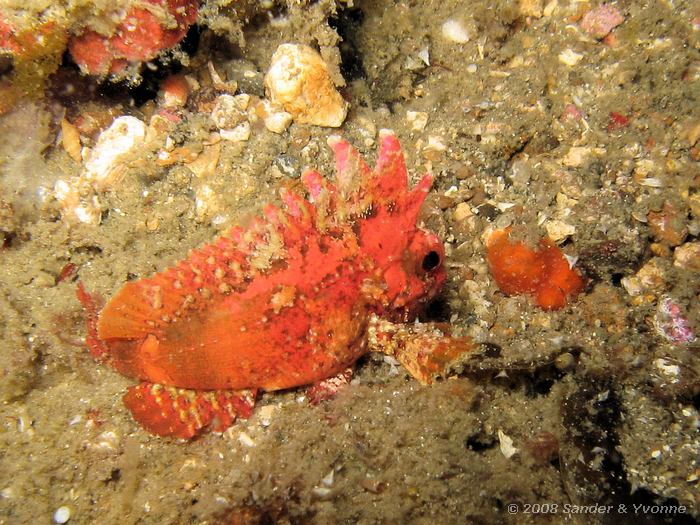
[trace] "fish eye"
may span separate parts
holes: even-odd
[[[437,251],[431,250],[424,257],[422,263],[422,268],[426,271],[430,271],[438,267],[440,263],[440,256]]]

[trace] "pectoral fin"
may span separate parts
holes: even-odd
[[[397,324],[376,318],[370,323],[368,343],[370,351],[384,353],[398,360],[415,379],[424,385],[429,385],[439,376],[445,374],[450,366],[464,359],[467,354],[473,352],[477,347],[469,337],[452,337],[432,323]]]
[[[150,432],[157,435],[188,439],[198,434],[205,428],[217,432],[222,432],[232,425],[237,417],[247,418],[253,409],[255,398],[255,391],[247,390],[220,390],[206,391],[183,389],[145,382],[130,388],[124,398],[124,403],[138,422]]]

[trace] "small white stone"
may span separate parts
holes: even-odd
[[[64,524],[68,522],[71,516],[71,512],[69,507],[65,506],[62,506],[55,510],[53,517],[54,522],[58,524]]]
[[[243,121],[246,117],[245,112],[248,106],[250,98],[248,94],[234,96],[227,94],[223,94],[216,98],[210,117],[214,124],[221,129],[229,129],[233,128]]]
[[[293,119],[292,115],[290,113],[283,111],[278,111],[280,112],[275,112],[268,115],[264,118],[264,123],[266,128],[271,132],[280,134],[284,132],[288,128],[291,123]]]
[[[567,48],[559,54],[559,61],[566,65],[572,67],[576,65],[583,57],[583,55],[575,52],[571,49]]]
[[[570,236],[575,234],[576,230],[575,226],[564,222],[560,220],[550,220],[545,223],[545,228],[547,231],[548,235],[554,242],[558,244]]]
[[[277,410],[277,406],[273,405],[266,405],[261,407],[257,410],[260,421],[260,425],[264,427],[268,427],[271,423],[271,421],[275,411]]]
[[[219,133],[222,139],[234,142],[241,142],[246,141],[250,138],[251,132],[250,122],[245,121],[240,124],[232,129],[221,129]]]
[[[441,28],[442,36],[448,40],[455,43],[462,44],[466,43],[470,40],[470,36],[465,26],[460,20],[454,19],[448,19],[443,23]]]
[[[584,160],[591,152],[591,148],[585,147],[578,147],[574,146],[569,149],[566,155],[562,158],[562,162],[565,166],[572,167],[577,167],[583,164]]]
[[[240,443],[245,446],[248,447],[254,447],[255,445],[255,441],[246,433],[245,432],[241,432],[238,437]]]
[[[428,138],[428,143],[425,147],[426,150],[437,151],[446,151],[447,147],[442,137],[435,135],[430,135]]]
[[[411,130],[419,132],[424,130],[427,124],[428,120],[428,113],[424,112],[411,111],[407,111],[406,116],[408,121],[411,125]]]

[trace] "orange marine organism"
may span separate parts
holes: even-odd
[[[487,242],[487,258],[491,272],[500,290],[506,295],[531,294],[536,304],[543,309],[550,310],[562,308],[570,297],[574,297],[583,290],[584,282],[581,276],[570,265],[563,253],[548,237],[541,240],[537,249],[531,248],[520,242],[513,242],[510,238],[510,227],[493,232]]]
[[[391,132],[383,131],[376,167],[372,171],[353,147],[337,136],[327,141],[334,152],[338,176],[333,184],[314,171],[306,171],[301,177],[308,194],[306,199],[288,190],[281,189],[282,209],[269,204],[247,229],[235,227],[214,242],[191,252],[185,260],[151,277],[125,284],[99,312],[92,297],[79,285],[78,296],[87,313],[87,342],[92,354],[141,383],[130,388],[123,400],[135,418],[148,430],[159,435],[189,438],[207,428],[222,432],[239,416],[246,417],[251,412],[257,390],[269,391],[319,383],[330,378],[343,377],[358,358],[371,350],[396,357],[416,379],[426,384],[475,346],[468,338],[452,338],[433,324],[414,323],[416,316],[439,291],[445,279],[443,244],[437,236],[417,226],[419,211],[433,180],[428,174],[410,191],[404,159],[397,139]]]

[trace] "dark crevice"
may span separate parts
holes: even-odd
[[[367,77],[358,43],[358,36],[360,33],[360,27],[364,19],[364,14],[361,9],[357,8],[339,9],[337,16],[329,19],[329,25],[334,29],[342,39],[338,46],[341,57],[341,72],[346,81],[350,82],[359,79],[363,79]]]
[[[436,298],[427,305],[424,315],[424,321],[441,322],[446,322],[450,320],[451,312],[447,301],[442,298]]]
[[[13,61],[10,55],[0,55],[0,78],[6,75],[8,75],[13,71],[14,67]]]
[[[469,450],[475,452],[482,452],[494,448],[496,445],[496,440],[491,436],[487,435],[482,431],[472,435],[465,440],[465,447]]]
[[[633,513],[633,505],[664,505],[670,508],[679,508],[679,502],[672,498],[665,498],[646,489],[633,489],[624,469],[624,459],[619,452],[618,426],[621,422],[622,406],[611,382],[605,378],[586,377],[579,379],[577,390],[567,397],[563,405],[564,425],[567,430],[566,447],[561,450],[560,458],[565,486],[573,504],[582,505],[598,504],[602,506],[612,505],[614,509],[627,508],[629,513],[614,512],[602,516],[601,523],[629,525],[664,523],[690,524],[695,522],[690,515],[674,514]]]

